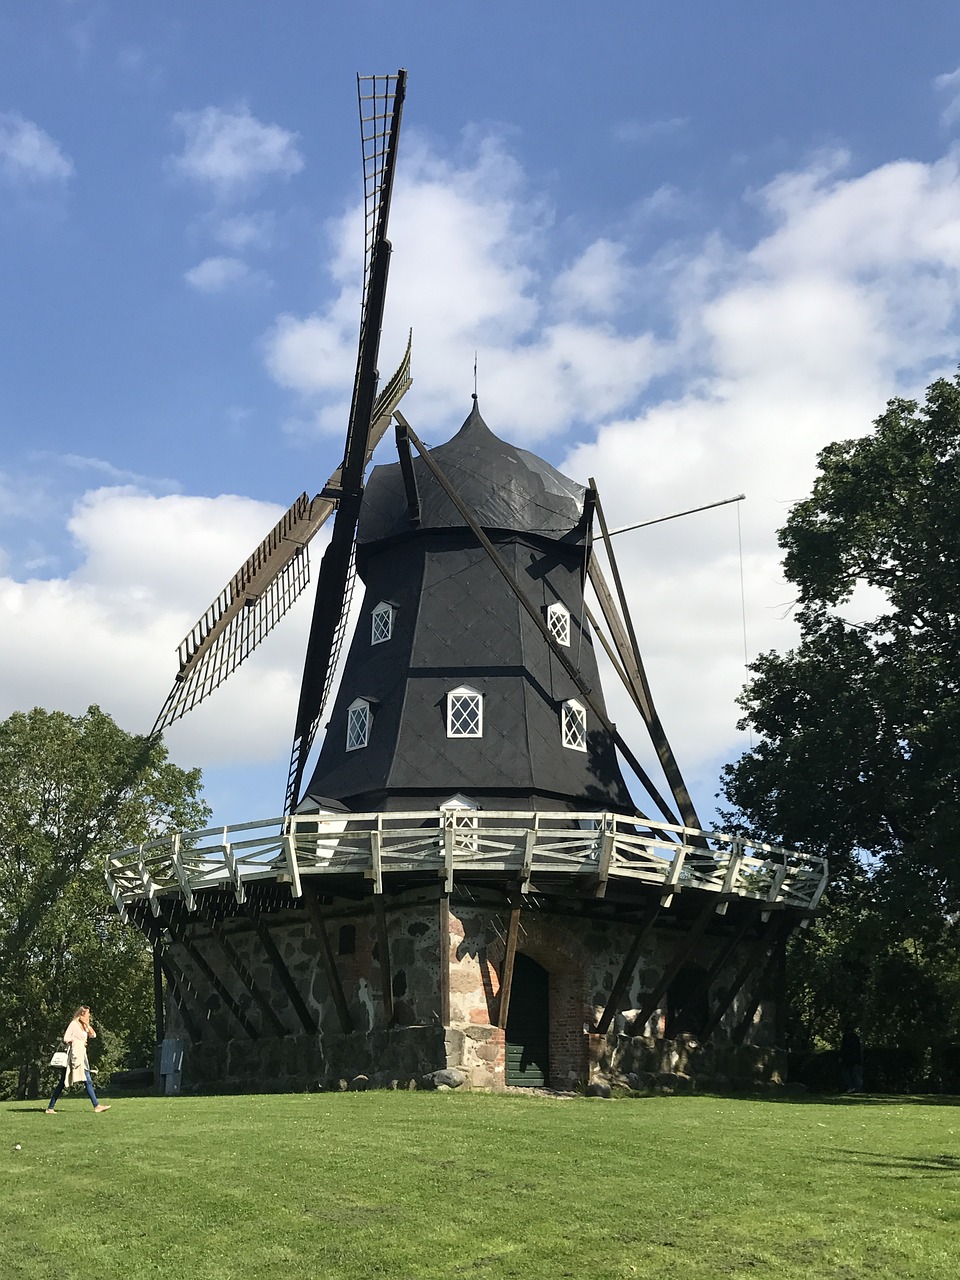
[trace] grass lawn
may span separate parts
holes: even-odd
[[[118,1100],[101,1116],[75,1090],[49,1118],[41,1103],[0,1103],[0,1275],[6,1278],[129,1280],[151,1277],[260,1280],[477,1277],[714,1280],[719,1277],[955,1279],[960,1271],[960,1099],[747,1100],[703,1097],[597,1100],[444,1093],[365,1093]]]

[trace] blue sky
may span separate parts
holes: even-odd
[[[742,750],[734,699],[744,676],[739,547],[742,541],[748,653],[793,642],[789,586],[780,577],[775,531],[811,482],[818,448],[866,429],[891,395],[914,393],[958,364],[960,281],[960,25],[955,4],[847,0],[845,4],[607,3],[598,14],[573,3],[256,4],[246,0],[138,5],[80,0],[6,0],[0,25],[0,715],[37,704],[77,711],[96,700],[131,730],[148,729],[172,679],[178,640],[299,491],[317,491],[340,457],[358,324],[360,171],[355,74],[409,69],[409,84],[393,223],[394,258],[380,367],[391,370],[413,325],[415,383],[403,411],[428,442],[448,438],[467,414],[477,351],[481,406],[490,427],[583,480],[594,474],[614,526],[747,491],[738,526],[732,507],[622,538],[620,550],[660,711],[703,810],[709,810],[719,765]],[[309,605],[304,603],[233,682],[168,736],[176,759],[203,767],[220,822],[265,816],[280,806]],[[613,714],[634,739],[625,702],[609,688]]]

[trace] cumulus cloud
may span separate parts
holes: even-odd
[[[426,428],[441,425],[466,407],[472,389],[474,353],[479,351],[479,387],[484,409],[517,439],[533,441],[565,429],[582,416],[611,413],[628,404],[668,364],[663,346],[653,333],[619,333],[602,314],[616,309],[619,288],[628,281],[625,267],[618,284],[619,248],[610,242],[586,248],[586,268],[570,267],[551,299],[552,284],[539,254],[553,215],[529,189],[515,160],[495,137],[479,140],[471,160],[458,166],[416,146],[405,157],[390,224],[394,250],[381,364],[386,368],[392,352],[401,355],[409,326],[413,328],[418,417]],[[282,315],[264,341],[266,366],[277,381],[313,402],[319,429],[340,429],[353,372],[358,329],[362,251],[362,211],[357,207],[331,226],[331,273],[339,291],[324,311],[306,316]]]
[[[61,181],[73,175],[74,165],[57,144],[40,126],[16,113],[0,113],[0,174],[14,182],[40,182]]]
[[[186,282],[199,292],[210,293],[221,292],[241,282],[249,276],[249,269],[246,263],[240,259],[229,256],[213,256],[203,260],[184,274]]]
[[[553,286],[553,297],[561,312],[572,315],[583,314],[601,316],[615,313],[637,272],[627,263],[625,246],[606,239],[599,239],[592,244],[564,271],[559,274]]]
[[[297,135],[275,124],[266,124],[255,118],[245,104],[231,110],[210,106],[200,111],[183,111],[174,116],[175,123],[185,136],[183,150],[171,160],[175,170],[221,197],[235,196],[274,176],[289,178],[303,168],[304,161],[297,147]]]
[[[150,728],[176,673],[176,644],[279,517],[278,507],[229,494],[216,498],[176,496],[153,497],[129,486],[89,491],[73,508],[66,523],[79,552],[79,565],[69,576],[23,580],[0,576],[0,717],[37,704],[78,713],[93,701],[102,704],[130,731],[144,732]],[[239,763],[268,760],[288,744],[310,605],[303,600],[265,646],[217,694],[212,716],[204,706],[169,735],[170,744],[184,762]]]

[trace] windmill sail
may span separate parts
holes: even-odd
[[[180,669],[150,735],[160,734],[211,694],[253,651],[290,608],[310,581],[309,543],[335,509],[342,478],[342,467],[337,468],[320,494],[311,499],[303,492],[223,589],[179,645]],[[400,365],[377,399],[368,443],[367,462],[390,423],[392,413],[413,382],[410,374],[412,333]]]
[[[313,620],[307,648],[288,776],[286,812],[295,810],[308,752],[320,717],[335,657],[337,633],[343,634],[347,591],[371,428],[374,422],[378,356],[391,247],[387,231],[407,73],[401,69],[394,75],[358,78],[364,181],[365,227],[364,286],[357,365],[341,477],[339,500],[330,543],[321,563]]]
[[[179,645],[180,670],[151,733],[159,734],[199,703],[234,671],[273,628],[310,581],[307,544],[334,508],[333,502],[319,495],[312,500],[303,492],[237,572]]]

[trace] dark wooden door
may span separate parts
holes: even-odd
[[[547,971],[533,959],[519,952],[515,958],[515,963],[506,1028],[506,1081],[508,1085],[534,1087],[546,1084],[549,1077],[549,976]]]

